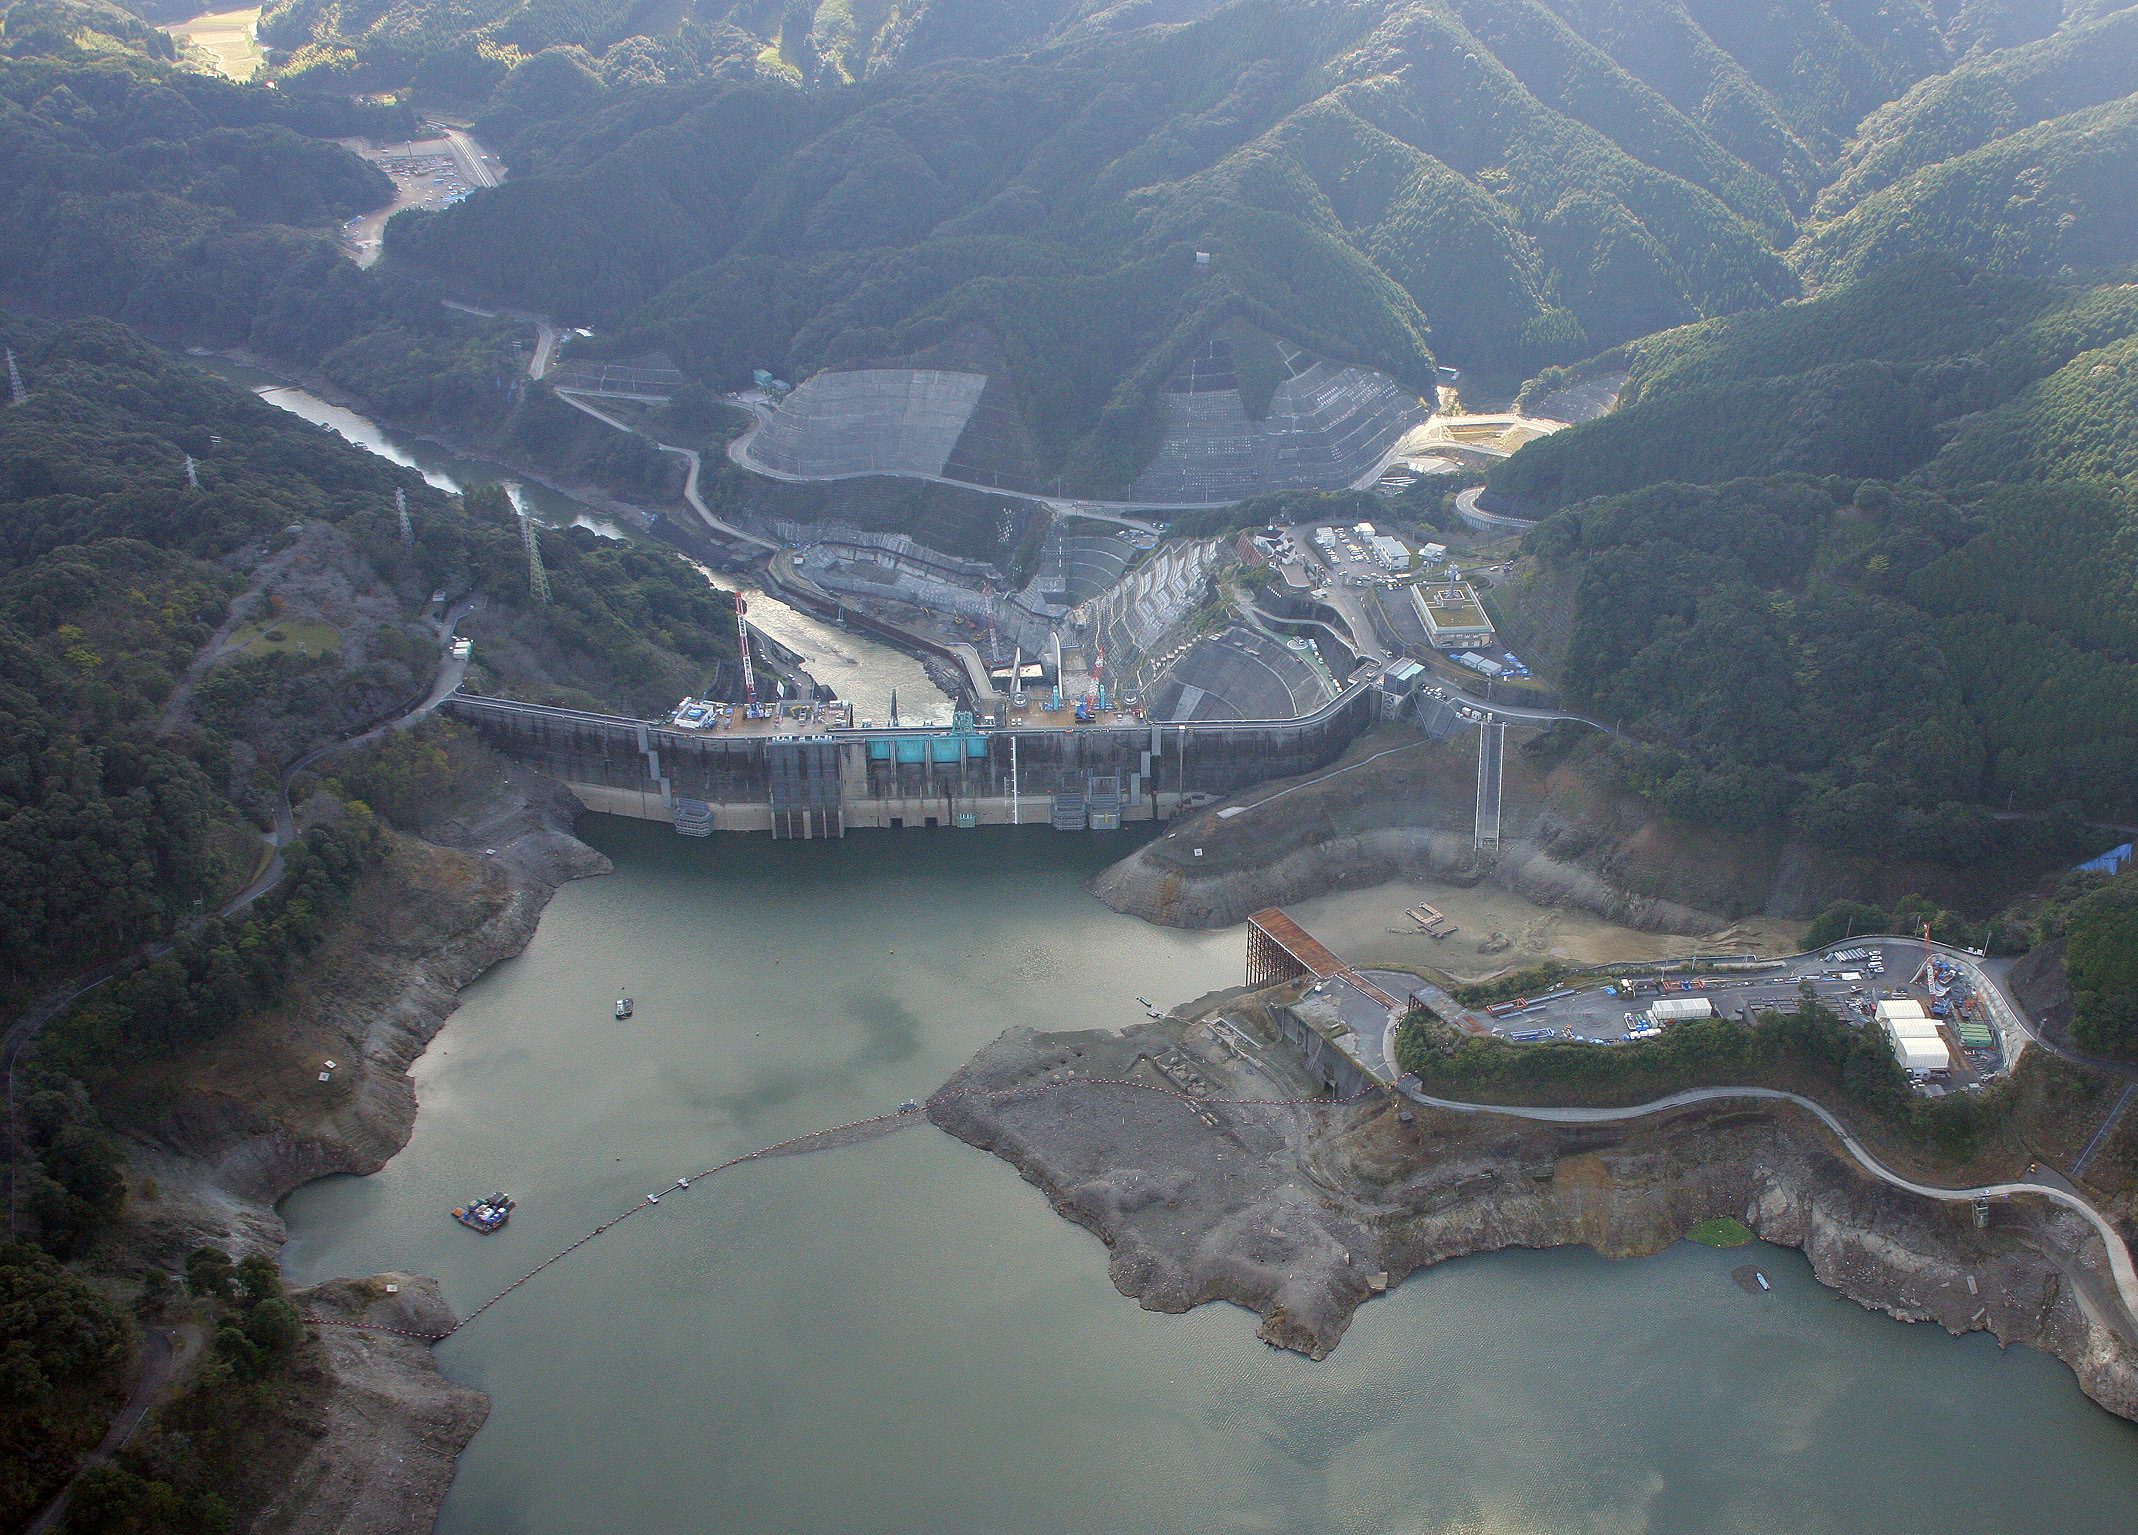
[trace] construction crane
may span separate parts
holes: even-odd
[[[747,710],[754,711],[759,703],[751,660],[750,636],[746,621],[747,603],[739,594],[736,599],[736,607],[741,663],[745,688]]]

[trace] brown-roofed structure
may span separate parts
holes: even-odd
[[[1259,989],[1310,976],[1318,980],[1340,979],[1391,1011],[1401,1010],[1405,1004],[1359,974],[1278,908],[1267,908],[1248,917],[1247,985]]]

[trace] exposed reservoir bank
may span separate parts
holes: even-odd
[[[1718,1252],[1682,1244],[1653,1259],[1611,1264],[1581,1249],[1470,1258],[1428,1269],[1363,1307],[1338,1351],[1320,1364],[1263,1346],[1251,1314],[1218,1304],[1176,1317],[1141,1312],[1107,1283],[1105,1251],[1000,1161],[923,1127],[858,1147],[723,1173],[565,1260],[438,1350],[446,1374],[490,1393],[494,1413],[465,1456],[439,1528],[448,1532],[718,1529],[725,1531],[1592,1530],[2025,1531],[2120,1526],[2138,1497],[2138,1429],[2093,1407],[2055,1358],[1896,1322],[1835,1300],[1793,1250]],[[561,889],[527,951],[478,982],[414,1069],[423,1110],[409,1146],[374,1177],[313,1183],[284,1201],[293,1282],[393,1268],[437,1275],[463,1315],[567,1241],[683,1172],[802,1131],[880,1113],[931,1090],[1004,1028],[1114,1028],[1142,1017],[1138,993],[1167,1005],[1240,980],[1239,933],[1160,929],[1106,910],[1081,887],[1126,841],[1014,831],[859,834],[837,843],[678,839],[662,829],[589,817],[579,827],[617,872]],[[464,1232],[446,1211],[496,1186],[522,1201],[497,1237]],[[1776,1286],[1753,1298],[1729,1278],[1749,1256]],[[629,1023],[610,1016],[619,985],[638,1003]]]

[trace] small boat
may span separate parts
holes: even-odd
[[[921,1106],[918,1102],[909,1098],[901,1106],[899,1113],[915,1113],[920,1112]]]
[[[451,1212],[454,1218],[470,1228],[485,1233],[495,1232],[505,1225],[517,1202],[499,1191],[483,1199],[472,1200]]]
[[[1139,996],[1135,999],[1147,1009],[1151,1008],[1154,1004],[1147,998]]]
[[[620,996],[616,1002],[615,1011],[615,1019],[622,1020],[632,1018],[634,1011],[634,1002],[629,996]]]

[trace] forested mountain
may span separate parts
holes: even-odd
[[[639,709],[695,688],[735,655],[732,601],[663,549],[611,545],[581,530],[541,535],[553,601],[530,602],[519,528],[500,492],[448,499],[414,474],[160,353],[108,320],[34,327],[0,317],[0,331],[28,388],[23,402],[0,410],[0,738],[0,997],[13,996],[48,972],[155,936],[250,866],[250,843],[221,831],[268,809],[276,770],[297,747],[393,709],[429,678],[439,641],[417,617],[433,588],[490,594],[480,633],[496,641],[486,675],[505,692]],[[212,633],[248,616],[263,635],[295,603],[323,628],[314,651],[241,646],[180,695],[179,683]],[[414,543],[398,540],[396,490],[414,515]],[[277,557],[314,526],[293,572]]]
[[[1486,390],[1688,321],[1761,310],[1931,247],[1971,256],[1992,271],[2050,275],[2138,258],[2131,92],[2138,63],[2138,9],[1781,0],[1756,15],[1724,0],[1264,0],[1111,7],[1084,0],[664,9],[553,4],[322,6],[305,1],[268,15],[284,88],[247,90],[49,39],[2,66],[0,288],[21,302],[100,312],[319,364],[353,388],[500,371],[403,273],[601,328],[608,355],[661,350],[706,385],[926,356],[948,338],[978,333],[1010,383],[1041,472],[1092,489],[1131,481],[1156,440],[1157,395],[1174,368],[1221,327],[1240,323],[1314,356],[1377,367],[1423,395],[1450,362]],[[476,131],[506,154],[514,178],[449,209],[394,220],[386,272],[359,278],[315,232],[387,195],[382,178],[325,138],[409,131],[407,107],[351,105],[347,85],[400,86],[481,106]]]
[[[1491,386],[1689,321],[1765,308],[1926,249],[1950,248],[2000,272],[2047,275],[2138,258],[2129,93],[2138,87],[2138,9],[1981,5],[1645,0],[1235,0],[1176,26],[1177,11],[1047,4],[1018,6],[694,11],[660,47],[725,26],[726,63],[639,69],[649,41],[621,11],[575,47],[536,48],[527,7],[489,17],[454,12],[487,66],[458,86],[484,102],[476,131],[505,150],[515,179],[443,213],[403,215],[389,230],[391,259],[502,299],[601,328],[613,354],[662,349],[707,384],[915,356],[976,321],[998,346],[1047,471],[1072,476],[1105,462],[1116,484],[1172,367],[1233,318],[1316,355],[1375,366],[1423,393],[1446,362]],[[363,38],[437,36],[444,10],[402,7],[364,24]],[[376,52],[367,81],[401,80],[446,45],[417,40]],[[803,21],[809,38],[858,38],[839,63],[789,69]],[[358,12],[302,12],[345,28]]]
[[[1631,367],[1625,402],[1612,414],[1538,441],[1494,469],[1493,494],[1547,519],[1528,539],[1540,559],[1533,601],[1571,606],[1559,631],[1568,692],[1660,744],[1629,772],[1681,815],[1745,827],[1787,815],[1827,846],[1969,860],[1996,855],[2018,830],[1990,822],[1990,808],[2040,811],[2065,801],[2112,820],[2138,816],[2138,410],[2133,411],[2138,285],[2001,277],[1947,257],[1917,257],[1806,304],[1664,332],[1598,361],[1597,368]]]
[[[1602,356],[1574,374],[1631,370],[1615,412],[1540,441],[1493,469],[1492,491],[1529,515],[1663,481],[1706,482],[1779,470],[1895,478],[1914,474],[1948,488],[2030,478],[2119,478],[2138,473],[2138,444],[2128,427],[2128,357],[2138,329],[2138,285],[2001,277],[1947,256],[1918,256],[1803,304],[1666,331]],[[1540,377],[1539,392],[1567,375]]]

